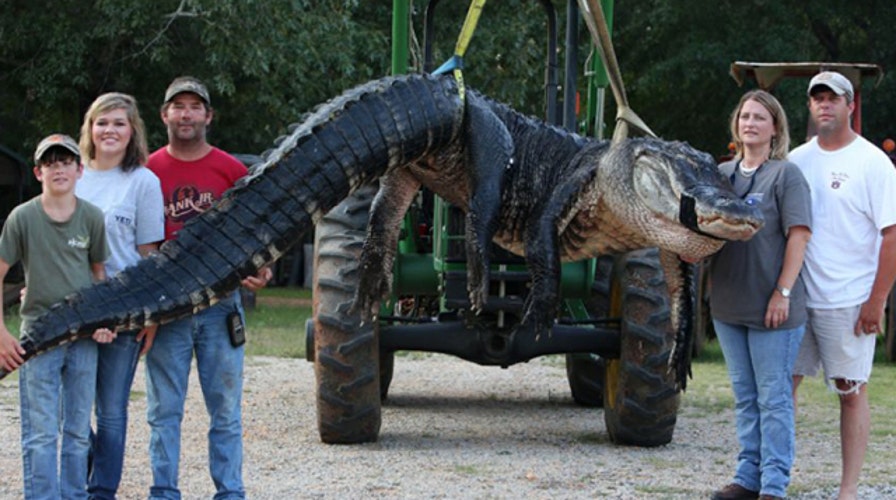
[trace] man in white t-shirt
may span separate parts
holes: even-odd
[[[896,277],[896,171],[883,152],[850,128],[850,118],[855,109],[852,83],[838,72],[823,72],[813,77],[808,88],[808,107],[818,135],[791,152],[789,159],[800,167],[810,186],[812,199],[813,235],[806,250],[804,276],[807,288],[809,321],[794,370],[794,400],[803,375],[816,375],[820,364],[829,383],[839,395],[841,411],[841,438],[842,466],[839,499],[855,499],[869,435],[870,417],[867,389],[874,354],[876,335],[880,331],[886,300]]]

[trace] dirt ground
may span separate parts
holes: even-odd
[[[562,499],[567,498],[650,499],[708,498],[711,491],[728,482],[736,450],[732,410],[723,408],[707,411],[706,402],[690,390],[684,396],[672,444],[650,449],[615,446],[608,441],[601,409],[582,408],[572,403],[563,366],[543,358],[505,369],[478,366],[444,355],[397,357],[394,376],[378,442],[364,445],[327,445],[320,442],[317,430],[313,366],[305,360],[257,357],[247,359],[244,405],[244,480],[249,498],[507,498]],[[839,442],[803,429],[798,436],[799,447],[790,498],[831,499],[839,472]],[[194,373],[185,417],[180,485],[185,499],[211,498],[215,491],[207,472],[206,443],[207,420]],[[134,385],[124,478],[119,492],[122,499],[145,498],[151,479],[147,456],[148,434],[142,365]],[[21,469],[17,386],[13,380],[0,381],[0,426],[3,430],[4,453],[0,454],[0,498],[21,498]],[[868,471],[862,498],[896,498],[890,463]],[[874,438],[869,454],[896,446],[896,436]]]

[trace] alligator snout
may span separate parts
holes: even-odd
[[[736,241],[748,240],[764,226],[764,219],[757,199],[742,199],[730,191],[714,189],[711,194],[706,192],[694,197],[697,201],[695,208],[698,225],[701,231],[721,239]]]

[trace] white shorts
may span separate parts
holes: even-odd
[[[808,308],[808,322],[793,371],[794,375],[815,376],[820,365],[823,369],[828,384],[835,379],[842,379],[856,385],[867,384],[871,373],[877,335],[869,334],[854,335],[854,330],[862,305],[852,307],[833,309],[820,309]]]

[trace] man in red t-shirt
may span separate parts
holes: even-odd
[[[245,498],[242,476],[242,447],[241,402],[244,348],[241,343],[232,342],[227,325],[227,319],[244,318],[238,291],[191,317],[160,326],[155,341],[146,357],[148,412],[148,421],[151,427],[150,454],[153,479],[149,498],[179,498],[178,475],[181,436],[180,432],[191,362],[195,352],[200,384],[210,418],[209,445],[209,470],[217,489],[216,497]],[[169,144],[154,152],[146,164],[160,179],[165,207],[165,240],[174,239],[185,222],[208,209],[241,177],[247,173],[246,167],[235,158],[206,142],[206,131],[214,116],[205,84],[193,77],[179,77],[172,82],[166,91],[160,118],[167,125]],[[270,268],[262,268],[257,275],[244,279],[242,285],[253,291],[266,285],[272,275]]]

